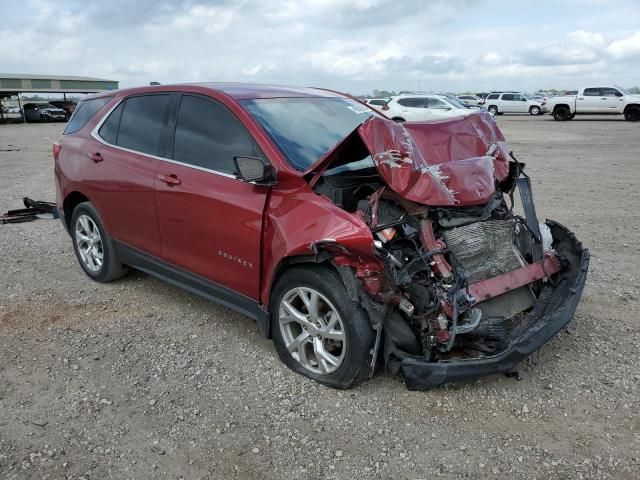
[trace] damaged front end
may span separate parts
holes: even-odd
[[[522,165],[510,153],[500,131],[487,115],[481,113],[442,122],[400,125],[375,116],[364,123],[308,173],[313,190],[365,222],[373,234],[371,259],[357,259],[346,249],[329,241],[314,244],[313,249],[330,253],[354,299],[367,310],[377,335],[370,372],[381,354],[388,371],[402,374],[409,389],[424,389],[454,381],[513,370],[519,362],[546,343],[571,321],[586,279],[590,254],[569,230],[555,222],[538,223],[529,180]]]

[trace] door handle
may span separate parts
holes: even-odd
[[[98,152],[94,153],[88,153],[88,157],[96,163],[103,161],[103,159],[102,155]]]
[[[581,97],[579,98],[577,99],[579,100],[583,100],[585,99]]]
[[[170,186],[176,185],[180,185],[181,181],[176,175],[172,174],[165,175],[163,174],[159,174],[157,179],[165,183]]]
[[[607,100],[607,98],[601,98],[601,100]]]

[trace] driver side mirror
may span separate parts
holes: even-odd
[[[260,157],[240,156],[235,156],[233,160],[235,165],[237,177],[244,182],[265,186],[270,186],[275,184],[277,179],[274,167]]]

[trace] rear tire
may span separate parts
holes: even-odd
[[[636,121],[640,121],[640,107],[636,106],[631,106],[626,109],[624,113],[625,120],[634,122]]]
[[[338,389],[347,389],[368,378],[371,357],[370,350],[374,347],[375,337],[368,316],[359,304],[351,300],[342,281],[336,272],[327,267],[316,265],[291,268],[277,281],[271,296],[271,332],[277,353],[284,364],[292,370],[318,382]]]
[[[70,232],[72,239],[75,253],[82,268],[90,278],[98,282],[108,282],[128,274],[128,268],[119,262],[112,240],[108,235],[99,214],[91,202],[84,202],[77,205],[73,211],[70,226]]]
[[[564,121],[572,119],[570,110],[566,107],[556,107],[553,112],[553,116],[554,120],[559,121]]]
[[[498,107],[494,105],[492,105],[487,108],[487,109],[489,113],[493,115],[497,115],[499,113],[498,111]]]
[[[402,123],[405,122],[405,119],[401,117],[393,117],[392,120],[398,123]]]

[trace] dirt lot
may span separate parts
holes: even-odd
[[[69,238],[57,220],[0,226],[0,478],[9,478],[339,478],[483,478],[640,479],[640,299],[639,288],[640,220],[640,125],[617,120],[588,118],[558,124],[548,117],[504,116],[498,120],[513,149],[532,177],[539,216],[553,218],[571,227],[593,253],[589,280],[572,330],[557,337],[521,367],[522,381],[497,376],[420,393],[407,391],[399,380],[382,374],[352,391],[332,391],[294,374],[281,365],[270,342],[260,337],[255,325],[247,318],[139,273],[110,284],[91,283],[76,262]],[[19,207],[23,195],[45,200],[54,200],[51,145],[64,125],[0,125],[0,211]]]

